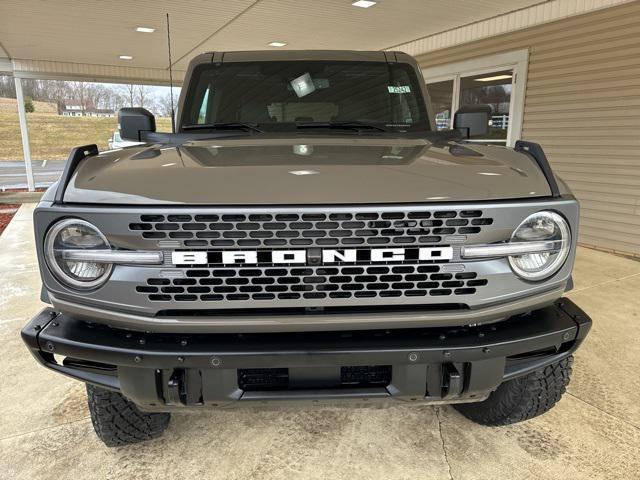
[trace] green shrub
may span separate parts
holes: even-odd
[[[34,106],[32,98],[28,96],[24,98],[24,104],[25,110],[27,113],[31,113],[35,112],[35,106]]]

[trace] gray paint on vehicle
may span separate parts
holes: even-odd
[[[64,201],[71,203],[89,203],[157,205],[167,204],[214,205],[252,205],[349,204],[472,201],[544,197],[550,194],[549,186],[537,165],[527,156],[502,147],[472,144],[461,145],[455,142],[435,143],[425,139],[390,138],[375,136],[296,137],[295,133],[289,138],[248,137],[191,141],[176,147],[153,145],[107,152],[85,159],[76,170],[65,193]]]
[[[572,250],[563,267],[552,277],[541,282],[531,283],[520,279],[513,274],[506,259],[464,261],[459,259],[459,245],[453,261],[489,280],[488,285],[478,290],[476,294],[456,299],[478,313],[477,321],[496,321],[508,316],[509,308],[492,311],[490,307],[529,298],[537,304],[535,297],[544,295],[551,290],[555,293],[544,301],[549,303],[561,296],[572,270],[575,252],[578,211],[577,201],[571,197],[553,200],[545,199],[493,202],[453,203],[436,204],[438,210],[482,209],[495,222],[462,243],[493,243],[508,240],[516,226],[530,214],[542,210],[552,210],[561,213],[569,222],[572,232]],[[264,309],[267,305],[256,301],[208,302],[199,301],[189,302],[150,302],[145,295],[136,292],[135,287],[154,277],[164,268],[177,268],[164,266],[149,267],[115,266],[110,280],[97,290],[89,292],[74,291],[59,283],[47,268],[43,258],[43,247],[41,239],[38,243],[38,253],[43,281],[47,290],[51,293],[54,306],[69,313],[84,308],[85,315],[92,309],[110,311],[113,324],[133,325],[125,319],[130,315],[147,317],[149,322],[137,323],[150,331],[160,327],[154,316],[160,310],[178,308],[188,310],[214,308],[219,310],[242,308]],[[393,205],[290,207],[203,207],[167,206],[163,207],[115,206],[108,208],[101,206],[57,205],[42,203],[35,212],[36,238],[42,239],[50,225],[62,218],[73,216],[90,222],[106,233],[114,248],[170,251],[174,248],[161,247],[156,240],[142,238],[139,231],[129,230],[129,224],[138,221],[143,214],[240,214],[247,215],[265,213],[350,213],[380,211],[390,212],[406,210],[407,205]],[[269,307],[365,306],[388,305],[433,305],[452,302],[452,298],[429,297],[326,299],[322,300],[300,299],[269,302]],[[196,322],[202,332],[215,325],[216,331],[233,331],[236,327],[234,314],[221,317],[198,317]],[[429,326],[434,322],[455,324],[460,312],[433,311],[421,314],[414,326]],[[262,321],[254,330],[268,331],[279,326],[268,319],[267,310]],[[412,210],[432,210],[433,204],[411,205]],[[309,316],[304,323],[310,328],[319,323],[316,316]],[[463,316],[465,324],[470,322],[468,316]]]

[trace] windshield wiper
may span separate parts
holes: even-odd
[[[357,130],[362,129],[374,130],[384,132],[389,132],[386,129],[373,125],[358,121],[341,121],[337,122],[334,121],[330,122],[300,122],[296,123],[296,127],[300,129],[325,128]]]
[[[262,129],[257,128],[257,124],[253,123],[233,122],[217,122],[215,123],[186,125],[182,127],[184,131],[185,130],[199,130],[232,129],[241,129],[254,131],[260,133],[264,133]]]

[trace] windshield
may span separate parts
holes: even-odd
[[[278,61],[201,65],[195,70],[186,102],[182,126],[205,125],[225,123],[241,123],[258,125],[262,131],[275,130],[294,130],[301,125],[314,128],[314,124],[360,123],[392,131],[427,131],[429,126],[419,81],[414,69],[409,64],[378,62],[311,61]]]

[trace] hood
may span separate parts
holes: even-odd
[[[432,143],[425,139],[402,139],[360,136],[356,138],[342,137],[316,137],[287,139],[269,138],[233,138],[191,141],[178,146],[147,145],[109,151],[87,158],[80,163],[65,192],[64,201],[74,203],[142,204],[249,205],[412,203],[531,198],[550,195],[550,189],[538,165],[526,155],[503,147],[454,142]]]

